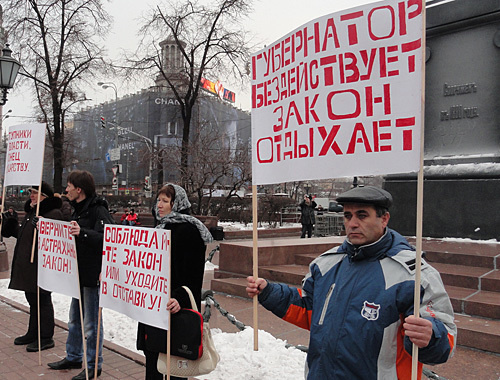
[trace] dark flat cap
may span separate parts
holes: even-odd
[[[52,188],[49,184],[44,181],[42,181],[41,189],[42,191],[42,195],[46,196],[47,197],[52,197],[54,196],[54,192]],[[38,185],[34,185],[29,188],[29,190],[39,191],[39,187]]]
[[[390,193],[383,189],[373,186],[359,186],[345,192],[338,196],[336,200],[340,204],[350,203],[371,204],[371,205],[383,207],[388,209],[392,204],[392,197]]]

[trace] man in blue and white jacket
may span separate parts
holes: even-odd
[[[260,303],[279,317],[310,331],[310,342],[306,365],[306,378],[310,380],[336,380],[353,379],[404,380],[411,379],[412,343],[419,347],[418,379],[421,379],[422,364],[436,364],[446,362],[453,352],[456,342],[456,330],[451,303],[438,272],[423,260],[421,270],[421,299],[419,317],[414,316],[415,250],[401,235],[387,227],[390,216],[388,210],[392,202],[392,196],[385,190],[371,186],[353,188],[340,195],[336,201],[344,206],[344,221],[347,237],[343,244],[322,254],[311,263],[301,290],[284,284],[270,283],[261,278],[248,277],[247,292],[251,297],[258,295]]]

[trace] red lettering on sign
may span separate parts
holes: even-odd
[[[337,91],[330,92],[327,97],[327,105],[328,115],[331,121],[332,120],[345,119],[358,117],[361,114],[360,96],[356,90],[352,89]],[[353,113],[339,115],[334,113],[333,108],[333,98],[337,95],[341,94],[345,94],[350,92],[354,97],[355,105],[355,109]]]
[[[348,35],[349,45],[354,45],[358,43],[358,39],[357,28],[356,24],[353,23],[348,25]],[[358,11],[356,12],[349,13],[347,14],[341,15],[340,20],[342,21],[346,21],[351,20],[362,17],[363,15],[363,11]]]

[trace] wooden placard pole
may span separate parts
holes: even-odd
[[[2,198],[1,204],[0,211],[2,213],[2,217],[3,216],[5,201],[6,187],[7,186],[3,185]],[[1,232],[3,222],[3,218],[4,217],[0,218],[0,230]]]
[[[257,186],[253,184],[252,189],[252,208],[253,230],[253,276],[255,280],[258,278],[258,234],[257,230],[258,218],[258,211]],[[253,316],[254,338],[254,351],[258,351],[258,298],[256,295],[253,299]]]
[[[415,278],[414,301],[414,314],[417,318],[420,317],[420,294],[421,272],[421,267],[423,224],[423,210],[424,166],[424,154],[425,108],[425,82],[426,42],[426,10],[425,1],[422,4],[422,53],[421,94],[421,118],[420,159],[419,170],[417,178],[417,198],[416,221],[416,257]],[[412,346],[412,373],[411,380],[418,380],[418,348],[414,343]]]
[[[41,327],[40,308],[40,288],[41,287],[37,286],[37,319],[38,337],[37,335],[38,341],[38,351],[39,363],[40,367],[42,365],[41,354]]]
[[[40,306],[40,302],[39,297],[40,289],[37,285],[37,313],[38,335],[38,341],[39,365],[42,366],[41,357],[41,333],[40,329],[41,327]],[[36,238],[37,240],[37,231],[36,226],[34,229],[32,247],[30,263],[34,263],[34,255],[35,247],[37,243]],[[36,217],[38,217],[39,213],[41,193],[41,179],[40,184],[38,189],[37,198]]]
[[[170,380],[171,365],[170,361],[171,353],[171,313],[169,312],[168,324],[167,337],[167,372],[166,376],[167,380]],[[168,269],[168,293],[170,299],[171,297],[171,256],[172,248],[170,244],[170,248],[169,253],[170,255]],[[170,238],[171,240],[171,236],[170,234]],[[167,303],[168,305],[168,301],[167,299]]]
[[[36,242],[37,237],[37,233],[36,226],[34,229],[32,246],[30,263],[31,262],[32,264],[34,261],[34,254],[35,248],[37,241]],[[36,211],[36,217],[40,216],[39,215],[40,204],[41,192],[42,191],[41,188],[42,188],[41,184],[42,180],[40,180],[40,184],[38,189]]]
[[[88,368],[87,355],[86,349],[87,345],[85,337],[85,329],[84,322],[82,305],[82,301],[81,299],[83,295],[80,291],[79,308],[80,312],[81,328],[82,335],[83,351],[83,355],[84,367],[86,375],[86,380],[89,380]],[[80,287],[81,291],[84,289]],[[96,366],[97,368],[97,364],[96,362]]]
[[[96,349],[95,363],[94,374],[94,378],[95,380],[98,376],[98,364],[100,344],[99,345],[100,339],[100,328],[102,321],[102,307],[99,307],[98,318],[97,332]]]
[[[43,169],[42,169],[40,175],[39,185],[38,192],[38,196],[36,212],[36,217],[40,216],[39,215],[40,202],[40,198],[42,190]],[[34,252],[36,240],[36,227],[34,231],[32,250],[31,257],[31,263],[33,263],[34,257]],[[42,168],[43,168],[44,159],[45,145],[44,143],[43,145],[41,158],[42,156]]]

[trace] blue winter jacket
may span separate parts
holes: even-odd
[[[414,314],[414,291],[415,251],[401,235],[387,228],[385,234],[376,242],[365,246],[355,247],[347,240],[340,246],[325,252],[310,264],[310,272],[304,277],[302,290],[282,284],[268,283],[258,298],[263,306],[285,320],[310,330],[310,341],[306,367],[307,379],[322,380],[369,379],[394,380],[411,379],[411,342],[404,334],[402,322],[406,316]],[[443,363],[449,358],[455,346],[456,332],[451,303],[442,283],[439,273],[422,259],[420,316],[429,319],[433,325],[433,335],[428,346],[419,350],[419,362],[429,364]],[[419,380],[421,375],[421,363],[419,369]]]

